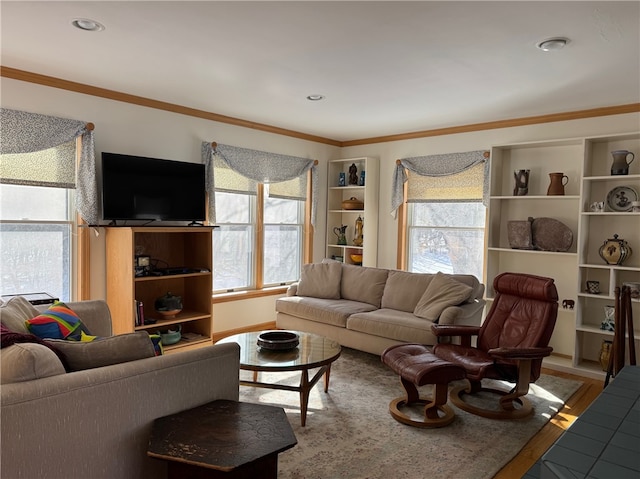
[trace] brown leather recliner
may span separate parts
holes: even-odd
[[[495,278],[493,284],[495,295],[489,312],[481,326],[433,325],[432,330],[437,337],[450,336],[461,336],[460,344],[438,344],[433,347],[433,353],[440,358],[464,367],[469,386],[455,388],[450,395],[451,401],[461,409],[481,416],[499,419],[506,418],[520,418],[528,416],[533,409],[529,401],[524,397],[528,392],[530,383],[535,382],[540,376],[543,357],[549,356],[553,350],[548,345],[556,322],[558,306],[558,296],[556,287],[552,278],[516,273],[502,273]],[[500,410],[488,409],[463,401],[464,394],[475,394],[482,390],[500,394]],[[488,378],[515,383],[515,387],[510,391],[482,387],[481,381]],[[477,346],[471,347],[471,338],[477,335]]]

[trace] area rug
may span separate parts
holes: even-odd
[[[534,405],[534,415],[524,420],[493,420],[475,416],[454,407],[456,418],[450,426],[436,429],[422,429],[408,426],[395,421],[388,412],[388,402],[404,393],[397,376],[381,362],[379,356],[344,348],[340,357],[332,366],[328,393],[324,392],[322,379],[313,389],[310,396],[306,426],[301,428],[299,397],[295,392],[241,386],[239,400],[280,406],[285,409],[298,441],[296,446],[280,454],[278,467],[280,479],[445,479],[476,479],[491,478],[522,449],[525,445],[562,407],[564,403],[580,386],[581,382],[543,374],[531,388],[528,398]],[[299,384],[300,372],[260,373],[260,381]],[[249,372],[241,371],[241,378],[249,378]],[[420,390],[428,395],[430,386],[426,386]]]

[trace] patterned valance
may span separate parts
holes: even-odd
[[[42,185],[52,187],[76,187],[76,209],[84,221],[93,225],[98,223],[99,218],[93,126],[86,122],[2,108],[0,108],[0,154],[9,155],[32,153],[60,146],[70,142],[80,136],[82,137],[82,147],[80,161],[76,169],[74,155],[64,161],[68,164],[60,165],[63,170],[75,171],[75,179],[73,185],[69,184],[68,175],[61,174],[58,183],[43,179],[38,180],[38,171],[20,164],[7,157],[1,164],[3,172],[0,176],[0,181],[4,183],[37,185],[42,180]],[[4,169],[12,174],[4,175]]]
[[[285,196],[298,199],[304,196],[300,191],[306,188],[306,174],[311,169],[312,187],[311,224],[315,224],[317,200],[317,174],[314,160],[303,158],[207,142],[202,142],[202,154],[207,172],[207,188],[209,199],[209,208],[210,222],[215,223],[215,189],[227,190],[239,182],[232,179],[232,175],[228,175],[228,180],[221,186],[221,181],[215,178],[216,163],[227,168],[251,181],[241,181],[244,188],[250,188],[253,182],[271,184],[273,189],[277,190],[279,198]],[[288,181],[286,185],[276,185]]]
[[[482,200],[484,205],[487,206],[489,197],[489,161],[484,150],[480,151],[413,157],[398,160],[393,180],[391,206],[391,214],[395,216],[397,209],[403,202],[403,186],[407,179],[405,168],[419,175],[424,176],[437,177],[454,175],[465,171],[481,163],[484,163],[484,178],[482,192]]]

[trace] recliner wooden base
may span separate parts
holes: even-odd
[[[447,426],[454,420],[455,416],[453,409],[446,404],[447,400],[448,383],[434,385],[434,395],[433,399],[422,397],[409,401],[408,397],[402,397],[394,399],[389,405],[389,411],[393,418],[402,423],[416,427],[429,428],[435,428]],[[417,404],[424,404],[424,420],[419,420],[413,419],[401,411],[401,408]]]
[[[453,389],[450,394],[451,402],[457,407],[472,414],[492,419],[520,419],[525,418],[531,415],[533,411],[533,407],[529,400],[522,396],[515,396],[512,392],[491,388],[482,388],[477,392],[482,391],[492,393],[501,396],[500,400],[501,410],[484,409],[473,405],[463,399],[462,395],[472,395],[469,388],[464,386],[460,386]],[[515,408],[515,403],[521,406]]]

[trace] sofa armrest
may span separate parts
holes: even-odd
[[[478,326],[481,324],[484,307],[486,303],[484,299],[476,299],[475,301],[456,306],[451,306],[445,309],[441,314],[438,321],[438,324],[449,325],[463,325]]]
[[[239,400],[239,346],[233,343],[205,347],[169,355],[150,358],[31,381],[4,385],[1,390],[1,460],[3,477],[52,477],[79,478],[149,477],[166,478],[166,464],[148,457],[146,452],[153,421],[157,418],[195,407],[217,399]],[[73,452],[69,452],[69,444],[74,444]]]
[[[290,284],[286,291],[286,296],[296,296],[297,294],[298,283],[297,282],[295,283]]]
[[[112,320],[109,308],[105,300],[86,300],[75,302],[66,302],[67,306],[73,310],[80,318],[82,322],[87,328],[91,334],[103,337],[112,336]],[[51,305],[38,305],[34,307],[40,311],[44,311]]]

